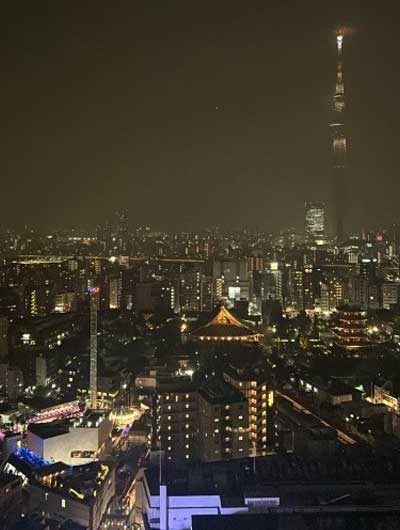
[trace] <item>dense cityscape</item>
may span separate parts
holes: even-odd
[[[146,225],[135,226],[130,210],[115,205],[90,229],[90,222],[74,228],[45,228],[33,220],[22,229],[3,222],[0,233],[0,530],[297,530],[394,529],[400,527],[400,222],[396,219],[386,225],[361,229],[349,221],[353,200],[346,185],[351,174],[347,123],[346,42],[352,31],[339,27],[334,30],[333,88],[326,138],[330,152],[329,165],[333,190],[331,199],[297,201],[303,227],[278,230],[213,226],[197,230],[174,231]]]

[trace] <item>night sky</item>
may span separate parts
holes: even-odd
[[[398,221],[400,143],[399,138],[400,84],[398,21],[400,10],[398,2],[348,2],[186,1],[25,1],[2,5],[1,22],[2,53],[1,84],[1,163],[2,175],[0,224],[19,227],[26,223],[47,229],[101,223],[119,208],[128,208],[131,224],[146,224],[165,230],[201,228],[215,223],[225,227],[251,227],[269,230],[301,226],[304,199],[325,200],[331,207],[332,185],[329,122],[329,107],[335,79],[335,42],[333,27],[342,22],[355,29],[345,42],[345,77],[348,106],[347,128],[351,142],[347,229]]]

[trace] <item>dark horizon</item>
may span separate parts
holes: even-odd
[[[348,104],[347,127],[350,146],[345,231],[397,221],[398,177],[396,119],[400,109],[396,7],[378,12],[372,8],[358,8],[354,2],[327,7],[313,1],[299,7],[269,7],[258,1],[249,6],[223,1],[215,5],[190,6],[180,1],[161,7],[98,3],[78,7],[65,2],[18,6],[8,5],[1,21],[5,52],[2,73],[3,155],[2,224],[15,227],[38,226],[46,230],[68,226],[94,226],[111,217],[113,210],[128,208],[131,225],[146,224],[164,231],[196,229],[217,224],[223,227],[258,227],[268,231],[302,227],[305,200],[322,200],[328,205],[328,217],[332,220],[333,198],[329,121],[335,78],[335,27],[342,22],[354,29],[344,44],[344,71]]]

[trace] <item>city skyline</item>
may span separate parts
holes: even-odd
[[[400,528],[400,230],[396,119],[400,111],[396,7],[361,7],[352,0],[325,5],[318,2],[186,2],[175,0],[166,3],[45,1],[9,4],[3,9],[0,26],[4,42],[1,94],[3,125],[1,135],[3,172],[0,229],[0,530],[219,530]]]
[[[350,179],[346,184],[349,199],[347,221],[349,230],[396,221],[397,170],[394,124],[399,105],[396,96],[399,79],[396,69],[395,27],[390,10],[377,14],[365,7],[360,15],[355,6],[323,8],[312,2],[300,8],[268,8],[258,3],[245,10],[234,4],[192,8],[175,3],[168,10],[96,4],[96,8],[42,5],[41,12],[28,6],[23,17],[10,5],[4,18],[7,54],[2,89],[5,124],[3,131],[3,224],[10,226],[36,225],[45,228],[97,224],[119,206],[128,209],[132,224],[149,224],[165,230],[196,229],[210,225],[259,227],[269,231],[303,225],[303,204],[308,200],[325,202],[331,233],[333,213],[329,117],[336,65],[334,29],[342,19],[355,30],[346,41],[345,67],[349,109],[346,123],[350,140]]]

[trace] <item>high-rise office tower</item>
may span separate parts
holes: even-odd
[[[116,215],[117,219],[116,234],[115,233],[117,246],[116,248],[120,254],[129,255],[131,250],[130,245],[128,215],[128,210],[117,210]]]
[[[120,309],[122,302],[122,277],[119,275],[117,276],[110,277],[109,282],[109,309]]]
[[[343,240],[344,232],[345,200],[345,182],[347,163],[347,142],[344,125],[344,119],[346,107],[345,100],[345,96],[343,66],[343,47],[344,35],[342,30],[338,30],[336,35],[337,51],[337,69],[335,93],[333,97],[333,119],[330,125],[332,132],[333,164],[335,204],[335,221],[336,237],[339,242]]]
[[[320,202],[305,202],[305,232],[306,236],[309,240],[316,241],[322,241],[325,236],[325,205]]]

